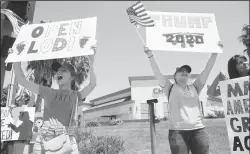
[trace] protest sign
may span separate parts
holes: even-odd
[[[12,132],[11,128],[8,127],[8,125],[10,122],[11,117],[10,108],[6,107],[1,107],[1,141],[11,140],[12,136]]]
[[[10,109],[12,108],[6,107],[1,107],[1,141],[20,140],[31,140],[32,136],[32,131],[34,119],[35,109],[34,107],[29,107],[23,106],[21,107],[17,107]]]
[[[221,81],[219,84],[222,98],[225,116],[227,127],[228,134],[231,153],[232,154],[249,154],[250,150],[250,137],[249,133],[250,129],[249,124],[250,124],[249,109],[250,111],[249,104],[249,76],[246,77],[238,78],[237,79]]]
[[[222,53],[221,49],[218,45],[219,40],[220,40],[217,28],[214,14],[204,13],[186,13],[164,12],[154,12],[148,11],[149,16],[155,21],[155,27],[146,27],[146,44],[151,50],[162,51],[188,52],[207,52]]]
[[[94,54],[92,49],[91,51],[91,46],[96,44],[96,27],[97,17],[93,17],[91,18],[87,18],[78,20],[74,20],[57,22],[37,24],[26,25],[22,26],[19,34],[12,48],[13,52],[9,53],[8,58],[7,56],[6,62],[11,62],[30,61],[52,59],[74,57]]]
[[[32,134],[33,132],[32,136],[31,143],[35,143],[37,139],[40,127],[41,128],[43,124],[43,117],[38,115],[36,115],[35,118],[33,126],[33,130]]]

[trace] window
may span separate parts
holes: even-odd
[[[129,107],[129,114],[133,113],[132,112],[132,107]]]

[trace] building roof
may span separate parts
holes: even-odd
[[[95,106],[108,103],[113,101],[121,99],[126,97],[130,97],[131,99],[131,89],[130,87],[107,95],[102,96],[98,98],[96,98],[90,101],[91,105],[92,103],[94,107]],[[130,85],[131,87],[131,82],[134,81],[139,81],[156,80],[155,76],[131,76],[133,77],[128,77]],[[173,79],[173,75],[165,75],[165,77],[169,79]],[[199,75],[197,74],[191,74],[191,78],[195,78]]]
[[[95,102],[109,98],[115,96],[125,93],[131,92],[131,88],[127,88],[122,90],[106,95],[93,99],[89,102],[94,103],[95,103]]]
[[[126,97],[128,98],[117,99],[119,100],[110,101],[105,103],[99,104],[90,108],[87,108],[89,109],[83,111],[83,113],[87,113],[91,112],[105,109],[110,108],[116,107],[118,106],[122,106],[122,105],[134,103],[135,102],[131,100],[131,97]]]
[[[145,80],[156,80],[156,77],[154,76],[135,76],[131,77],[128,77],[130,85],[131,87],[131,83],[132,81]],[[168,79],[172,79],[175,77],[172,75],[163,75]],[[191,78],[195,78],[199,75],[197,74],[191,74],[190,78],[191,76]]]

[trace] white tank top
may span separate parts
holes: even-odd
[[[196,82],[193,84],[188,85],[186,90],[181,89],[178,85],[174,84],[170,93],[169,102],[169,110],[170,114],[169,116],[170,128],[168,129],[177,130],[190,130],[202,128],[205,126],[202,123],[202,115],[200,109],[200,105],[199,96],[198,94],[201,90],[199,85],[194,85],[198,83]],[[168,96],[168,91],[165,91],[166,96]]]

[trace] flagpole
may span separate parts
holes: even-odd
[[[138,30],[139,29],[135,26],[136,31],[140,38],[144,46],[146,46],[146,45]]]

